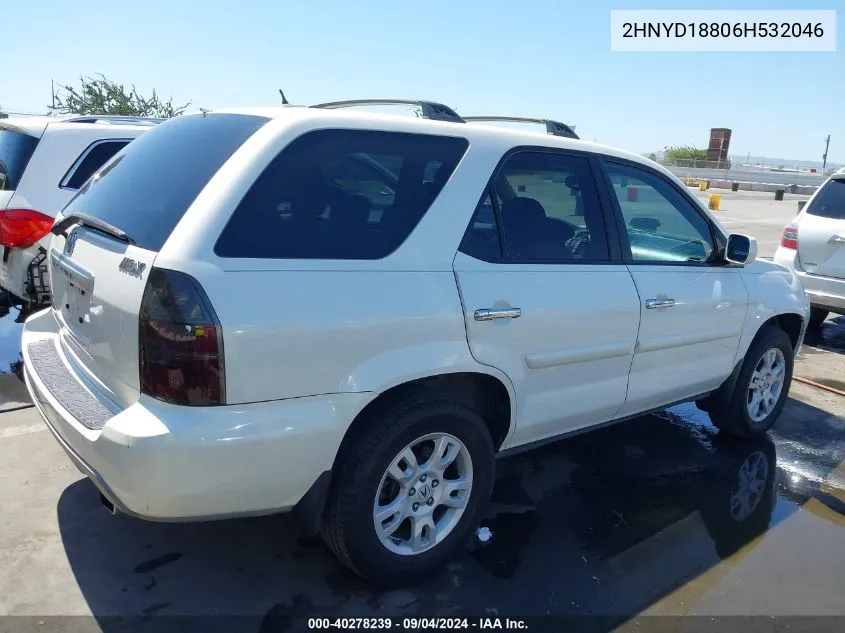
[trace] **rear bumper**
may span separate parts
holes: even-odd
[[[281,512],[294,508],[311,490],[327,480],[324,473],[331,470],[337,450],[349,423],[372,396],[366,393],[326,395],[255,404],[200,408],[169,405],[141,395],[137,402],[110,417],[101,428],[90,428],[74,417],[50,389],[48,383],[55,389],[55,375],[45,382],[29,354],[28,346],[53,337],[59,344],[55,320],[49,310],[33,316],[25,325],[22,341],[26,385],[41,416],[56,439],[80,471],[86,475],[119,512],[149,520],[168,521],[205,520]],[[58,345],[66,369],[73,375],[73,367]],[[83,382],[77,378],[76,393]]]
[[[0,259],[0,287],[18,299],[34,305],[47,305],[49,301],[49,274],[46,261],[46,247],[44,243],[49,242],[48,237],[28,248],[10,248],[0,247],[0,251],[8,250],[8,258],[5,262]],[[34,265],[33,278],[30,281],[29,268]],[[29,285],[33,285],[34,297],[30,293]],[[41,257],[42,246],[45,250],[45,256]],[[40,265],[35,261],[38,257],[42,260]]]
[[[802,284],[807,295],[810,299],[812,306],[822,308],[839,313],[845,313],[845,279],[809,274],[795,266],[796,251],[780,247],[773,258],[775,263],[786,266],[794,272]]]

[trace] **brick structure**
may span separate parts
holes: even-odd
[[[710,138],[707,153],[707,160],[706,167],[711,168],[725,168],[728,160],[728,153],[731,134],[731,130],[726,128],[712,128],[710,132]]]

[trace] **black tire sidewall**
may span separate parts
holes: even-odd
[[[490,498],[494,476],[494,452],[489,433],[482,419],[471,411],[456,407],[442,406],[435,409],[427,409],[422,416],[410,415],[399,424],[396,432],[389,436],[378,446],[363,478],[363,484],[354,493],[356,497],[351,515],[346,518],[346,546],[347,552],[357,571],[366,577],[391,584],[401,583],[405,580],[413,580],[442,566],[467,542]],[[466,447],[472,460],[473,482],[469,501],[459,522],[444,541],[427,551],[416,555],[399,555],[385,548],[376,534],[372,514],[377,491],[382,478],[391,461],[411,442],[430,433],[447,433],[459,439]]]
[[[772,328],[766,328],[752,345],[746,355],[746,359],[736,384],[731,404],[733,414],[739,426],[737,430],[747,437],[760,437],[769,431],[777,420],[786,402],[791,384],[794,362],[792,345],[788,335],[780,329]],[[769,413],[764,422],[754,422],[749,416],[746,404],[748,391],[753,373],[758,363],[766,352],[775,348],[780,350],[783,355],[785,364],[785,374],[783,387],[773,410]]]

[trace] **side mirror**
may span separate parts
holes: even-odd
[[[746,265],[752,263],[757,257],[758,246],[755,238],[746,235],[738,234],[729,234],[727,245],[725,252],[725,259],[727,263],[737,265]]]

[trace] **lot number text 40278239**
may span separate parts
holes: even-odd
[[[442,618],[408,617],[400,619],[386,618],[365,618],[344,617],[340,618],[309,618],[307,624],[309,630],[350,630],[354,631],[373,630],[422,631],[435,630],[527,630],[528,626],[525,620],[509,618]]]

